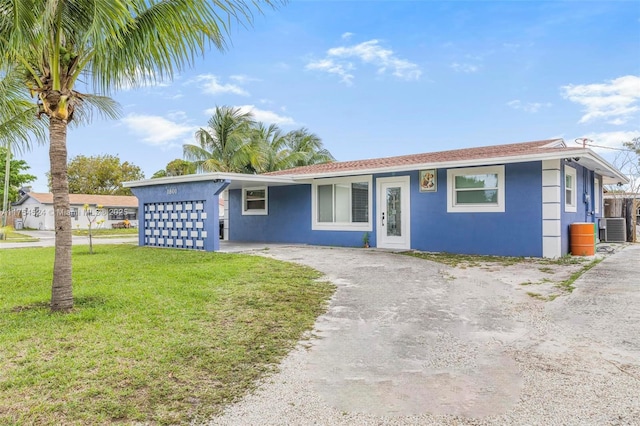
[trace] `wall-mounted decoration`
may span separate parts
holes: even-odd
[[[420,187],[420,192],[437,192],[437,169],[429,169],[420,171],[419,175]]]

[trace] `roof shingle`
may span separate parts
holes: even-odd
[[[289,169],[269,173],[265,175],[295,175],[318,174],[376,169],[424,164],[434,164],[455,161],[508,157],[538,153],[546,151],[553,152],[567,148],[561,138],[537,141],[470,148],[428,153],[362,160],[326,163]]]
[[[101,195],[79,194],[69,194],[69,200],[71,205],[82,205],[86,204],[93,205],[101,205],[105,207],[138,207],[138,201],[137,197],[133,196]],[[53,204],[53,193],[43,193],[27,192],[28,195],[43,204]]]

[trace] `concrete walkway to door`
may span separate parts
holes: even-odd
[[[303,342],[280,364],[280,372],[266,379],[257,391],[227,409],[223,415],[212,420],[210,424],[251,425],[312,424],[333,425],[372,424],[379,425],[590,424],[634,424],[640,417],[640,352],[637,347],[640,330],[640,301],[627,297],[638,288],[628,285],[610,297],[630,300],[625,306],[625,314],[617,319],[614,311],[604,312],[609,328],[630,320],[635,322],[624,327],[628,339],[606,339],[606,330],[593,329],[590,335],[576,333],[585,318],[573,307],[582,296],[580,291],[545,302],[528,296],[523,287],[502,281],[483,268],[462,271],[420,259],[377,250],[289,246],[276,246],[253,253],[304,264],[324,272],[338,287],[327,313],[318,319],[312,338]],[[640,245],[611,256],[584,277],[603,268],[640,263]],[[618,280],[625,276],[630,284],[636,278],[633,270],[626,269],[613,273]],[[598,282],[605,295],[611,282]],[[598,320],[598,308],[589,317]],[[581,279],[574,284],[581,289]]]

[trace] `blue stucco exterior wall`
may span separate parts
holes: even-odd
[[[419,171],[374,175],[372,192],[373,200],[373,229],[370,235],[370,245],[376,247],[376,178],[395,176],[410,176],[411,206],[411,248],[419,250],[455,253],[542,257],[542,165],[540,161],[505,165],[505,213],[447,213],[447,169],[438,169],[438,192],[420,193],[419,188]],[[232,190],[229,194],[230,224],[229,237],[230,241],[242,241],[309,244],[358,247],[362,245],[363,231],[338,231],[312,230],[311,205],[311,184],[273,187],[268,188],[268,216],[242,215],[242,190]]]
[[[411,244],[412,248],[423,251],[510,256],[542,257],[542,167],[541,162],[505,164],[505,212],[493,213],[447,213],[447,169],[438,169],[438,191],[433,193],[420,193],[418,183],[418,172],[411,173],[411,211],[412,227]]]
[[[153,185],[130,188],[139,201],[139,246],[145,245],[157,247],[178,248],[211,251],[219,250],[219,210],[218,195],[229,185],[229,181],[202,181]]]
[[[242,215],[242,195],[241,190],[229,190],[229,241],[258,242],[287,243],[297,243],[319,245],[346,246],[356,247],[362,245],[363,232],[337,231],[312,231],[311,204],[311,185],[306,184],[302,185],[276,186],[268,188],[268,215]]]
[[[595,223],[596,219],[594,203],[595,198],[594,193],[594,179],[596,176],[593,171],[587,169],[574,161],[570,162],[562,160],[561,197],[561,211],[562,251],[564,255],[570,252],[570,227],[572,223],[583,222]],[[576,186],[577,196],[576,201],[577,205],[576,212],[567,212],[565,208],[565,166],[567,165],[576,169]],[[585,194],[589,196],[587,200]]]

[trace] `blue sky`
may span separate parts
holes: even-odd
[[[227,52],[209,51],[193,68],[160,85],[114,93],[124,112],[118,121],[95,120],[91,125],[70,130],[68,137],[69,156],[111,154],[140,166],[148,178],[174,158],[182,158],[182,144],[193,142],[193,133],[205,126],[216,104],[252,109],[257,120],[278,124],[285,130],[305,127],[318,135],[337,160],[354,160],[561,137],[569,144],[584,136],[603,146],[616,146],[640,134],[640,2],[636,1],[346,1],[295,1],[256,17],[253,27],[233,26]],[[22,155],[39,179],[33,185],[35,191],[47,191],[45,173],[49,170],[48,147],[38,147]],[[613,151],[599,151],[611,160]]]

